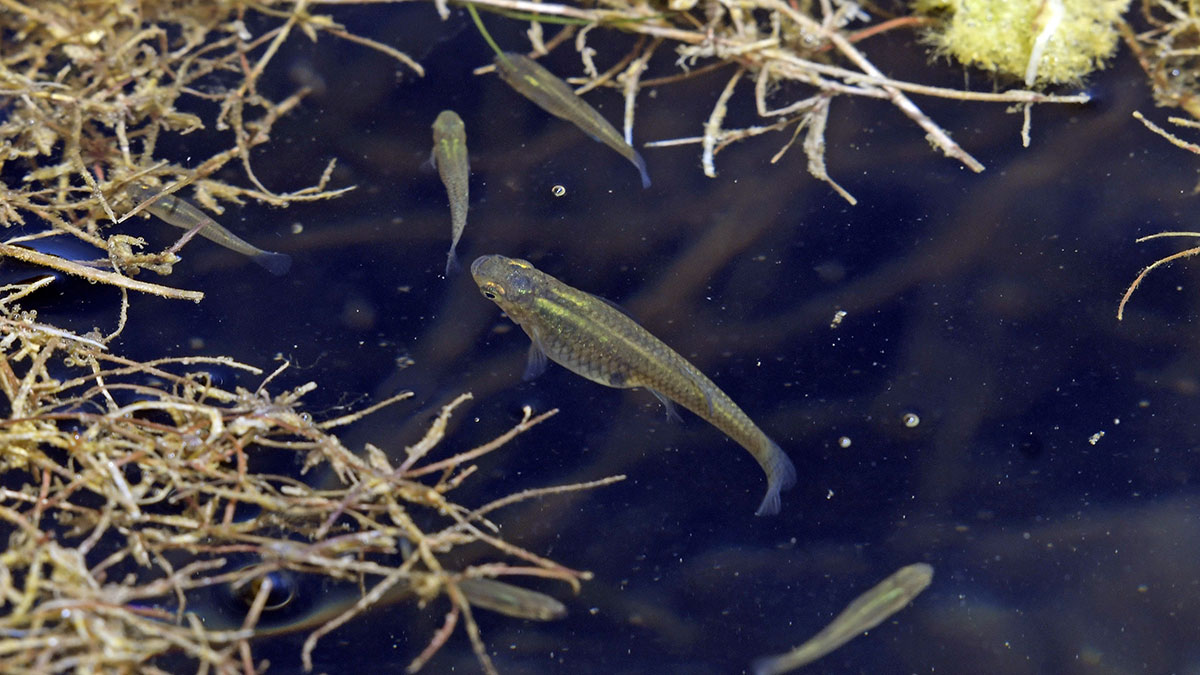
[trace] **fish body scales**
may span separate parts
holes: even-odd
[[[433,125],[433,161],[448,195],[452,226],[451,235],[451,245],[447,255],[446,276],[457,266],[456,248],[465,228],[469,203],[469,159],[466,144],[465,126],[459,115],[450,110],[444,110],[438,116]]]
[[[156,199],[145,208],[148,212],[172,226],[186,230],[195,230],[202,237],[245,256],[275,275],[285,274],[290,269],[291,259],[287,254],[263,250],[242,239],[219,224],[201,210],[185,200],[172,194],[163,194],[146,183],[136,181],[126,186],[125,191],[138,202]]]
[[[768,475],[768,491],[757,513],[761,515],[779,511],[779,492],[795,483],[795,468],[779,447],[720,389],[688,361],[609,302],[575,288],[533,268],[528,262],[495,256],[483,256],[472,265],[472,273],[484,294],[494,301],[529,335],[536,350],[573,372],[595,382],[617,388],[646,387],[665,399],[678,403],[717,428],[748,450]]]
[[[609,122],[593,107],[576,94],[569,85],[532,59],[518,53],[508,52],[496,56],[494,63],[500,77],[516,91],[552,115],[572,123],[594,139],[607,145],[629,161],[637,168],[644,188],[651,186],[644,159]]]

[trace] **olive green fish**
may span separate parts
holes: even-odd
[[[764,470],[768,481],[767,493],[758,508],[757,515],[776,514],[780,508],[780,492],[794,485],[796,476],[792,462],[731,399],[694,366],[607,301],[567,285],[533,267],[529,262],[497,255],[486,255],[475,260],[470,270],[483,295],[497,304],[532,339],[525,379],[538,375],[545,367],[547,358],[590,380],[615,388],[645,387],[670,408],[670,401],[676,402],[711,423],[750,452]]]
[[[196,229],[199,235],[229,249],[249,257],[254,262],[275,275],[285,274],[290,267],[291,258],[286,254],[262,250],[245,241],[217,223],[194,205],[172,194],[162,195],[158,190],[143,182],[135,181],[124,188],[129,195],[140,202],[147,201],[157,196],[156,200],[147,206],[146,210],[171,225],[186,230]]]
[[[808,641],[786,654],[761,659],[755,662],[752,668],[755,675],[775,675],[789,671],[814,661],[835,650],[852,639],[877,626],[889,617],[906,606],[932,582],[933,570],[929,564],[917,563],[902,568],[851,602],[829,625]]]
[[[469,165],[464,124],[459,115],[450,110],[444,110],[438,116],[433,125],[433,135],[434,143],[432,159],[448,194],[452,225],[452,242],[449,250],[445,274],[447,278],[452,270],[458,267],[456,248],[465,227],[469,200]]]
[[[468,600],[473,605],[501,613],[511,617],[542,621],[549,621],[564,618],[567,613],[566,607],[555,598],[511,584],[487,578],[466,578],[458,582],[459,587]]]
[[[606,144],[635,165],[640,174],[643,188],[648,188],[651,184],[643,158],[606,119],[574,92],[571,87],[538,63],[519,53],[505,52],[496,56],[494,63],[500,77],[515,90],[551,114],[574,124],[596,140]]]

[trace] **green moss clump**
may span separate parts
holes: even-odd
[[[950,55],[963,64],[1022,79],[1030,86],[1077,82],[1097,68],[1115,51],[1118,35],[1115,23],[1128,7],[1130,0],[914,0],[913,7],[917,13],[944,17],[928,36],[939,53]]]

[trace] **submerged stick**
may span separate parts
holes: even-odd
[[[204,292],[183,290],[151,283],[139,281],[114,273],[88,267],[67,259],[0,242],[0,256],[7,256],[32,264],[46,267],[93,281],[172,299],[192,300],[199,303],[204,297]]]

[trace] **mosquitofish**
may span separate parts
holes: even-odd
[[[291,258],[286,254],[262,250],[245,241],[220,225],[194,205],[172,194],[160,195],[157,200],[147,206],[146,210],[171,225],[186,230],[198,229],[198,235],[245,256],[274,275],[284,275],[291,266]],[[161,194],[158,190],[143,182],[136,181],[125,187],[126,192],[140,203]]]
[[[434,145],[432,153],[432,160],[448,193],[452,225],[452,242],[449,250],[445,274],[448,278],[451,271],[458,267],[456,251],[456,247],[465,227],[469,200],[469,165],[464,122],[453,110],[443,110],[432,125]]]
[[[459,581],[458,586],[471,604],[512,617],[542,621],[548,621],[563,618],[567,612],[566,607],[556,599],[545,594],[496,580],[484,578],[467,578]]]
[[[494,63],[500,77],[516,91],[549,113],[574,124],[594,139],[605,144],[634,164],[640,174],[643,188],[648,188],[651,183],[643,158],[606,119],[574,92],[570,86],[535,61],[519,53],[506,52],[496,56]]]
[[[616,388],[646,387],[671,410],[670,402],[676,402],[712,424],[751,453],[765,472],[769,487],[755,515],[776,514],[780,508],[780,492],[795,484],[796,474],[792,462],[727,395],[683,357],[648,332],[617,307],[603,299],[567,285],[522,260],[487,254],[473,261],[471,272],[483,295],[497,304],[532,340],[525,377],[529,379],[544,370],[547,358],[594,382]]]
[[[792,651],[782,655],[760,659],[753,664],[752,669],[755,675],[773,675],[786,672],[814,661],[835,650],[857,636],[876,627],[889,617],[906,606],[932,582],[933,570],[929,564],[917,563],[902,568],[854,600],[826,627],[815,636]]]

